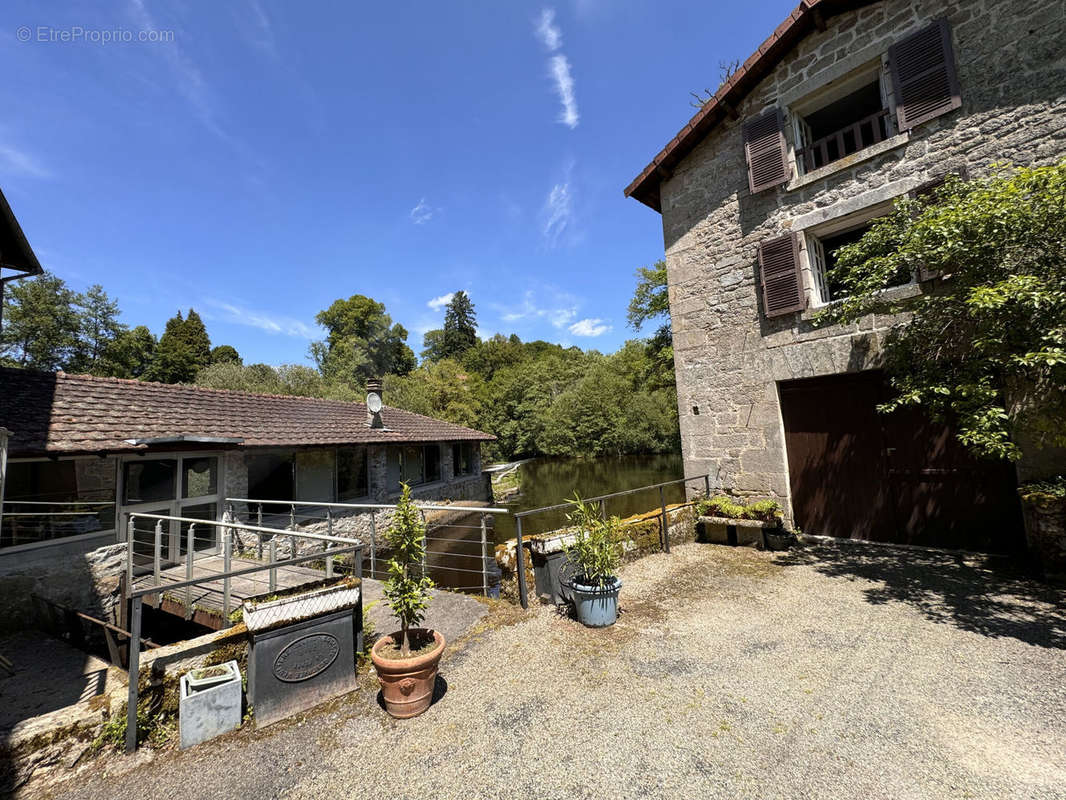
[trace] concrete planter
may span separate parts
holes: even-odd
[[[765,532],[777,532],[780,528],[780,522],[701,516],[697,522],[697,540],[706,543],[762,548],[767,546],[764,536]]]
[[[242,681],[240,672],[236,661],[230,661],[217,667],[193,670],[180,677],[179,728],[180,748],[186,749],[240,727],[242,715]]]
[[[1043,494],[1034,493],[1022,497],[1026,539],[1029,551],[1037,561],[1044,575],[1057,581],[1066,581],[1066,500]]]
[[[248,630],[252,632],[262,631],[280,624],[290,624],[315,617],[354,607],[359,601],[361,588],[356,582],[346,579],[343,583],[269,601],[247,600],[243,603],[243,620]]]

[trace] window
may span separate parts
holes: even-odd
[[[115,527],[115,461],[111,459],[88,458],[56,461],[12,461],[8,463],[4,491],[3,517],[0,529],[0,548],[29,544],[97,532],[113,531]]]
[[[169,503],[175,496],[175,478],[177,467],[177,459],[144,459],[133,461],[126,461],[124,468],[124,504],[129,505],[164,501]]]
[[[425,479],[426,482],[433,482],[441,480],[442,476],[441,469],[441,450],[439,445],[434,444],[432,445],[426,445],[424,449]]]
[[[331,450],[310,450],[306,451],[297,451],[294,458],[295,464],[295,499],[311,502],[331,502],[334,497],[334,478],[336,470],[335,452]]]
[[[337,489],[338,501],[343,502],[369,497],[368,472],[368,452],[365,446],[338,450],[337,461]]]
[[[218,468],[218,457],[184,458],[182,464],[183,498],[198,497],[217,494]]]
[[[837,262],[840,249],[859,241],[870,228],[875,220],[891,211],[891,201],[812,229],[806,233],[807,251],[811,272],[816,304],[823,305],[846,297],[845,289],[832,274]],[[913,281],[915,277],[909,271],[898,275],[890,282],[890,286],[904,285]]]
[[[808,173],[880,142],[895,134],[888,107],[886,85],[882,72],[880,59],[879,59],[832,83],[814,95],[792,106],[792,115],[795,128],[796,154],[797,167],[801,174]]]
[[[452,447],[453,469],[454,475],[459,476],[472,474],[474,470],[474,446],[470,443],[454,443]]]
[[[407,445],[402,450],[402,480],[409,485],[415,485],[423,482],[424,452],[422,447],[413,445]]]

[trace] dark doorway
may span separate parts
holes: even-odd
[[[1023,547],[1022,521],[1013,468],[1009,463],[977,460],[964,449],[947,426],[932,421],[916,409],[882,415],[875,408],[890,395],[882,372],[874,371],[781,383],[780,391],[795,522],[805,532],[857,539],[1010,553]]]

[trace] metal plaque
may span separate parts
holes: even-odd
[[[275,677],[284,682],[293,683],[307,680],[323,672],[330,667],[339,654],[340,646],[337,638],[329,633],[313,633],[296,639],[285,646],[278,654],[274,661],[273,670]]]

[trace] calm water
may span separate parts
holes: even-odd
[[[506,506],[515,512],[563,503],[577,492],[584,498],[592,497],[683,478],[682,460],[679,454],[664,455],[625,456],[590,459],[538,459],[519,466],[523,494]],[[658,489],[633,494],[607,501],[606,510],[608,514],[622,517],[658,508],[660,502]],[[565,525],[565,510],[526,517],[523,522],[523,534],[545,532]],[[513,516],[496,519],[495,536],[497,543],[515,537]],[[680,502],[684,495],[683,486],[679,485],[664,488],[666,502]]]
[[[588,459],[539,459],[519,466],[523,494],[504,506],[514,512],[562,503],[576,491],[584,498],[675,480],[682,477],[682,462],[679,455],[660,455]],[[454,520],[448,524],[432,526],[427,534],[427,564],[430,575],[439,586],[476,592],[482,585],[480,514]],[[659,490],[650,490],[610,500],[606,504],[606,513],[623,517],[656,509],[660,503]],[[523,534],[551,531],[567,524],[564,510],[526,517],[523,524]],[[494,542],[499,543],[515,536],[514,517],[500,515],[494,518],[494,529],[488,532],[488,549],[490,561]],[[667,503],[682,501],[684,494],[681,484],[663,488]],[[490,578],[490,584],[496,584],[496,578]]]

